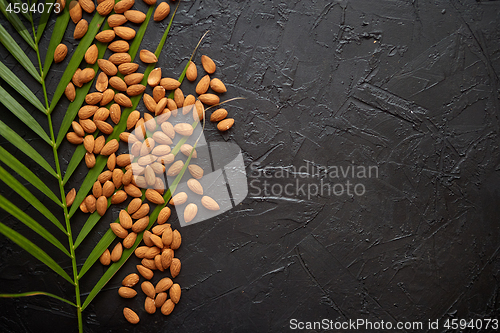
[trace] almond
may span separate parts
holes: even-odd
[[[193,126],[187,123],[179,123],[174,126],[174,131],[179,134],[185,136],[189,136],[193,134]]]
[[[156,146],[155,146],[151,153],[154,155],[159,156],[165,155],[170,153],[171,151],[171,150],[170,146],[166,145],[158,145]],[[157,172],[155,171],[155,173],[159,173]]]
[[[175,305],[175,304],[171,299],[167,299],[161,307],[161,313],[164,315],[170,315],[174,309]]]
[[[95,211],[96,207],[96,198],[92,195],[88,195],[85,199],[85,204],[90,213],[92,213]]]
[[[78,1],[74,0],[70,2],[69,7],[69,13],[72,20],[76,25],[82,18],[82,9]]]
[[[146,253],[147,253],[150,248],[146,246],[141,246],[137,248],[136,248],[134,252],[134,253],[138,259],[139,257],[140,259],[145,258]]]
[[[162,255],[162,265],[164,268],[165,269],[169,268],[172,262],[174,255],[174,251],[171,249],[168,248],[164,250],[161,255]]]
[[[100,92],[104,92],[107,89],[108,85],[108,79],[107,75],[103,72],[101,72],[98,76],[96,82],[96,90]]]
[[[190,203],[185,207],[184,212],[184,217],[185,223],[189,223],[190,222],[196,217],[198,210],[198,209],[197,205],[193,203]]]
[[[115,153],[111,153],[113,154],[109,155],[107,162],[107,167],[110,171],[114,171],[114,170],[116,166],[116,155]]]
[[[136,32],[134,29],[127,27],[124,27],[118,26],[113,28],[113,31],[114,29],[116,35],[123,39],[128,40],[130,40],[134,38],[136,34]],[[130,60],[126,62],[131,62],[131,60]]]
[[[147,113],[143,115],[145,116],[144,117],[145,125],[148,131],[153,132],[155,131],[156,127],[157,126],[156,121],[152,115]]]
[[[132,103],[129,97],[121,93],[117,93],[114,98],[114,101],[118,104],[125,107],[132,107]]]
[[[146,216],[137,220],[132,226],[132,231],[136,233],[140,233],[141,231],[145,230],[149,223],[149,218]]]
[[[170,166],[167,172],[167,176],[171,177],[176,176],[179,174],[184,165],[184,162],[180,160],[178,160]]]
[[[220,208],[217,202],[212,198],[208,196],[203,196],[201,200],[202,205],[207,209],[214,211],[219,210]]]
[[[122,298],[132,298],[136,296],[137,294],[137,292],[133,289],[129,287],[125,287],[125,286],[119,288],[118,293]]]
[[[159,271],[163,272],[165,270],[162,264],[161,257],[161,255],[159,254],[157,255],[156,255],[154,259],[155,265]]]
[[[140,60],[145,63],[149,64],[154,63],[156,63],[158,60],[155,54],[148,50],[144,50],[144,49],[140,51]]]
[[[121,107],[117,104],[112,104],[109,110],[110,113],[110,117],[113,122],[113,123],[118,124],[120,120],[121,116]]]
[[[146,297],[144,305],[145,311],[150,314],[154,314],[156,311],[155,301],[154,298]]]
[[[96,45],[94,44],[89,47],[84,56],[85,61],[89,64],[95,64],[96,60],[97,62],[98,54],[98,49]]]
[[[218,93],[223,93],[227,92],[227,90],[224,84],[221,80],[217,78],[213,78],[210,82],[210,88],[214,91]]]
[[[197,165],[193,164],[192,164],[188,166],[188,169],[192,176],[196,179],[201,179],[203,176],[204,172],[202,168]]]
[[[154,111],[155,115],[163,113],[163,109],[164,111],[167,105],[168,101],[169,100],[165,97],[158,101],[158,103],[155,103],[155,107]],[[154,98],[153,99],[154,101]]]
[[[123,238],[127,237],[128,233],[129,232],[118,223],[112,223],[111,222],[110,227],[115,235],[118,237],[123,239]]]
[[[142,200],[139,198],[134,198],[129,204],[127,208],[127,212],[128,214],[132,214],[136,212],[141,206],[142,204]]]
[[[125,17],[131,22],[138,24],[140,24],[145,20],[146,16],[146,14],[140,11],[136,10],[128,10],[124,12]]]
[[[172,114],[169,110],[164,110],[164,112],[159,115],[155,118],[157,124],[160,125],[169,119]],[[161,87],[159,88],[163,89],[165,88]]]
[[[187,181],[187,185],[190,190],[196,194],[201,195],[203,195],[203,188],[201,184],[196,179],[192,178]]]
[[[133,197],[141,197],[142,195],[142,193],[140,189],[136,186],[132,184],[130,184],[125,186],[124,185],[124,189],[127,194]]]
[[[105,0],[101,2],[100,2],[97,7],[96,9],[98,13],[102,16],[107,16],[113,10],[114,6],[114,0]]]
[[[112,51],[113,52],[128,52],[130,47],[128,42],[123,40],[117,40],[108,45],[108,49]]]
[[[94,148],[94,139],[93,135],[86,135],[84,139],[84,146],[86,150],[90,153],[92,153]]]
[[[220,100],[218,96],[214,94],[207,93],[199,96],[198,97],[201,102],[208,105],[215,105],[220,103]]]
[[[136,72],[139,67],[139,64],[133,63],[127,62],[129,63],[123,63],[118,66],[118,70],[119,70],[121,74],[126,75],[132,74],[132,73]]]
[[[123,313],[126,320],[132,324],[136,324],[140,321],[139,317],[134,311],[129,308],[125,307],[123,310]],[[123,2],[125,0],[123,0],[119,2]]]
[[[93,92],[95,93],[88,94],[85,98],[85,103],[89,104],[90,105],[94,105],[98,103],[102,100],[103,94],[100,92]]]
[[[95,9],[95,5],[93,1],[91,0],[79,0],[79,3],[82,9],[88,13],[92,13]]]
[[[136,273],[132,273],[128,275],[122,280],[122,285],[126,287],[132,287],[136,285],[139,281],[139,277]]]
[[[105,183],[107,181],[111,180],[112,174],[112,172],[108,170],[107,171],[103,171],[98,177],[98,181],[101,183]]]
[[[152,283],[148,281],[144,281],[141,285],[141,288],[144,293],[145,294],[149,297],[154,298],[156,295],[155,288]]]
[[[165,202],[162,196],[155,190],[151,189],[147,189],[145,193],[146,197],[146,199],[152,203],[159,205],[164,204]]]
[[[93,68],[86,68],[82,70],[79,75],[79,81],[83,84],[84,84],[90,81],[94,78],[95,74],[95,72]]]
[[[68,49],[66,45],[64,44],[59,44],[56,48],[54,52],[54,62],[57,63],[62,62],[65,58],[68,52]]]
[[[181,205],[185,203],[187,201],[188,197],[186,193],[185,192],[181,192],[173,196],[169,202],[170,205]]]
[[[136,110],[133,110],[129,115],[127,119],[126,125],[127,129],[128,130],[132,129],[140,118],[140,112]]]
[[[149,247],[146,246],[147,250],[144,254],[144,258],[150,259],[154,259],[157,255],[161,253],[161,249],[155,246]]]
[[[141,83],[143,79],[144,75],[145,74],[139,73],[131,73],[133,74],[126,75],[124,78],[125,83],[129,86],[132,85]]]
[[[230,118],[226,118],[218,123],[217,127],[219,131],[226,131],[230,129],[233,125],[234,123],[234,119]]]
[[[73,33],[74,39],[81,39],[86,33],[88,29],[88,23],[85,19],[81,19],[77,24],[75,27],[74,34]]]
[[[115,188],[114,184],[110,181],[106,181],[103,185],[103,195],[108,198],[112,196],[114,192]]]
[[[131,96],[136,96],[141,94],[145,91],[146,87],[144,85],[140,84],[133,84],[127,88],[127,95],[133,97]]]
[[[140,275],[144,277],[145,279],[150,280],[154,275],[153,271],[141,265],[136,265],[136,267]]]
[[[110,253],[109,249],[106,249],[102,254],[99,259],[99,260],[102,265],[106,265],[106,266],[110,264],[111,262]]]
[[[181,296],[181,289],[179,284],[175,283],[176,284],[173,284],[169,291],[170,298],[176,305],[179,301]],[[172,265],[175,263],[173,262],[172,261],[171,269],[172,271]],[[180,260],[179,262],[179,271],[180,269]],[[176,258],[174,258],[174,260],[179,260]]]
[[[88,133],[93,133],[95,132],[97,128],[95,124],[92,120],[88,119],[80,119],[79,122],[81,126],[87,134]]]
[[[90,153],[86,152],[85,157],[85,162],[88,168],[90,169],[94,167],[96,162],[95,157],[96,156],[92,153]]]
[[[161,308],[163,304],[164,304],[167,299],[168,296],[167,293],[163,292],[159,292],[161,293],[158,293],[154,301],[155,307],[157,308]]]
[[[105,214],[108,207],[108,202],[106,197],[102,195],[97,199],[96,204],[96,209],[99,215],[102,216]]]
[[[65,198],[66,204],[67,207],[71,206],[74,201],[74,200],[76,196],[76,192],[75,188],[72,188],[67,194]]]
[[[174,278],[180,273],[181,267],[181,261],[177,258],[173,258],[170,267],[170,272],[172,277]],[[178,284],[174,284],[170,289],[170,296],[171,298],[174,303],[178,303],[178,302],[180,298],[180,287]]]
[[[113,126],[108,123],[104,121],[98,120],[96,120],[94,121],[97,127],[102,133],[107,134],[111,134],[113,131]]]
[[[123,171],[120,169],[114,169],[112,173],[112,180],[116,188],[119,188],[122,184]]]
[[[170,224],[167,224],[167,228],[163,231],[162,236],[162,241],[165,246],[170,246],[172,242],[173,236],[173,232],[170,226]]]
[[[120,65],[126,63],[130,63],[131,61],[131,56],[127,53],[122,53],[115,53],[111,55],[108,59],[110,61],[114,64],[116,65]],[[122,27],[116,27],[115,29],[124,28]]]
[[[207,92],[210,85],[211,80],[209,75],[205,75],[198,83],[196,87],[196,93],[199,95],[205,94]]]
[[[101,106],[107,105],[109,103],[114,100],[115,94],[113,89],[106,89],[103,93],[102,99],[100,103]]]
[[[163,20],[164,19],[169,15],[170,11],[170,6],[165,2],[161,2],[156,8],[154,14],[154,21],[158,22]]]
[[[175,135],[175,131],[173,125],[169,122],[164,122],[161,124],[161,128],[164,133],[172,139],[174,139]]]
[[[78,122],[74,121],[72,123],[72,127],[74,131],[77,135],[82,137],[85,136],[85,133],[82,127]]]
[[[114,14],[109,16],[107,21],[109,26],[109,27],[114,28],[122,25],[127,22],[127,18],[124,15],[120,14]],[[115,35],[116,33],[118,36],[123,38],[120,34],[115,31]],[[126,38],[128,39],[132,39],[133,37],[131,38]]]
[[[151,6],[151,5],[155,5],[156,4],[156,0],[143,0],[144,2],[145,3]]]
[[[151,229],[152,233],[160,237],[161,237],[164,231],[168,228],[170,228],[170,224],[165,224],[167,225],[157,225],[155,226]],[[163,244],[164,244],[163,242],[162,246],[163,248]]]
[[[165,223],[167,221],[171,214],[171,211],[169,207],[164,207],[160,212],[157,219],[157,223],[160,225]]]
[[[131,228],[133,224],[132,219],[127,211],[123,210],[121,210],[119,214],[119,222],[121,226],[125,229],[129,229]]]
[[[152,235],[150,231],[146,230],[143,235],[143,240],[146,245],[151,247],[155,245],[154,244],[151,240],[150,237]]]
[[[160,80],[160,85],[166,90],[174,90],[180,87],[180,83],[178,80],[170,78],[164,78]]]
[[[67,97],[70,102],[73,102],[76,96],[76,92],[74,84],[71,82],[69,82],[64,92],[66,97]]]
[[[177,108],[182,108],[184,103],[184,95],[181,89],[179,88],[177,88],[174,92],[174,100],[176,104]]]
[[[78,68],[77,69],[73,75],[72,79],[72,83],[77,87],[82,87],[83,84],[80,82],[79,78],[80,72],[81,74],[81,70],[82,69]]]
[[[81,107],[78,112],[78,117],[81,119],[87,119],[91,117],[95,114],[98,109],[98,107],[96,106],[90,105],[86,105],[82,107]]]
[[[217,122],[223,120],[228,114],[227,110],[221,108],[213,112],[210,118],[210,121],[215,122]]]
[[[143,96],[143,100],[144,104],[149,111],[154,113],[156,108],[156,103],[151,95],[148,94],[144,94]]]
[[[127,85],[122,79],[117,76],[114,76],[109,79],[109,85],[115,89],[119,91],[126,91],[127,89]]]
[[[150,208],[148,204],[146,203],[144,203],[131,215],[133,219],[141,219],[145,217],[146,217],[147,214],[149,214]],[[142,228],[141,223],[137,225],[136,228]],[[149,223],[149,220],[146,221]],[[133,230],[136,232],[138,231]],[[144,223],[144,221],[141,222]]]
[[[127,249],[131,248],[134,244],[135,243],[137,238],[137,234],[133,232],[132,232],[128,234],[123,241],[123,247],[125,247]]]
[[[161,68],[154,68],[150,73],[147,80],[149,86],[150,85],[151,87],[155,87],[160,83],[161,79]]]
[[[196,150],[194,150],[192,146],[188,144],[183,144],[180,149],[180,150],[184,155],[189,157],[191,155],[192,157],[193,158],[197,158],[197,154]],[[192,151],[193,151],[192,156],[191,153]]]
[[[118,2],[115,5],[114,9],[116,13],[123,13],[128,10],[134,5],[135,1],[133,0],[122,0]]]
[[[141,260],[141,264],[145,267],[152,270],[157,270],[157,268],[155,264],[154,259],[148,259],[144,258]]]
[[[97,62],[100,69],[108,76],[113,76],[117,74],[118,70],[115,64],[114,65],[111,61],[103,59],[98,59]]]
[[[212,59],[205,55],[202,55],[201,58],[202,65],[204,69],[208,74],[212,74],[215,72],[216,68],[216,66]]]
[[[193,82],[196,80],[197,76],[197,69],[195,64],[191,61],[190,62],[186,71],[186,77],[189,81]]]
[[[150,238],[154,245],[160,248],[164,246],[163,245],[161,238],[159,236],[152,234],[151,233]]]
[[[122,154],[117,156],[117,165],[121,167],[124,167],[130,164],[132,160],[133,157],[129,154]]]
[[[113,139],[106,143],[106,144],[102,149],[100,153],[102,155],[106,156],[110,155],[118,150],[119,146],[119,144],[117,140],[115,139]]]
[[[87,209],[84,201],[80,204],[79,208],[84,214],[88,213],[88,209]]]
[[[126,200],[127,199],[127,195],[125,191],[121,190],[119,190],[112,195],[111,199],[111,203],[114,204],[118,204]]]
[[[112,30],[104,30],[96,35],[95,38],[97,40],[100,42],[104,43],[108,43],[112,41],[115,37],[115,32]]]

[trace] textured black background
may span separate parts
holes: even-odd
[[[259,162],[260,169],[306,165],[307,161],[321,165],[378,165],[380,177],[364,182],[368,191],[364,196],[272,197],[251,194],[238,208],[210,220],[182,229],[183,244],[177,255],[182,261],[182,272],[175,280],[182,285],[182,300],[168,318],[158,313],[150,316],[143,311],[143,297],[123,301],[116,293],[122,278],[135,270],[138,259],[132,258],[84,312],[85,332],[286,332],[292,317],[302,321],[364,319],[375,321],[422,321],[453,318],[491,318],[499,316],[500,177],[499,142],[500,1],[361,0],[339,1],[265,1],[182,1],[158,65],[171,77],[178,76],[203,32],[210,30],[194,60],[199,64],[201,53],[211,56],[219,67],[216,74],[229,87],[224,99],[240,96],[247,100],[233,102],[226,107],[237,124],[226,134],[221,134],[209,123],[206,135],[208,141],[227,140],[238,144],[244,153],[246,163]],[[36,297],[20,299],[0,299],[0,332],[74,332],[77,324],[74,308],[48,298]],[[3,236],[0,240],[0,292],[47,291],[73,299],[74,289]],[[142,47],[154,51],[166,24],[151,23]],[[108,225],[103,222],[80,248],[79,263],[83,262]],[[0,118],[28,139],[36,137],[4,109]],[[87,294],[104,270],[98,263],[84,278],[82,292]],[[121,313],[124,305],[136,309],[142,319],[138,327],[126,323]],[[47,245],[4,213],[0,219],[42,245]],[[52,65],[51,94],[70,57],[64,63]],[[23,71],[0,45],[1,60],[12,69]],[[72,38],[74,24],[70,22],[65,40],[71,53],[77,44]],[[68,104],[64,97],[54,114],[56,124],[60,121]],[[82,166],[73,178],[68,189],[82,181],[87,167]],[[74,148],[65,142],[61,158],[64,165]],[[70,263],[54,251],[49,251],[69,273]],[[33,144],[51,160],[51,150],[34,139]],[[118,205],[105,214],[109,222],[119,214]],[[0,191],[12,200],[18,199],[5,185]],[[85,222],[84,216],[76,214],[75,231]],[[1,144],[20,158],[24,157],[2,139]],[[26,81],[42,99],[41,92],[26,74]],[[182,87],[185,93],[194,92],[194,85],[186,82]],[[44,116],[33,110],[33,115],[47,128]],[[271,179],[272,183],[286,184],[290,179]],[[139,0],[135,7],[145,11],[146,6]],[[33,171],[43,178],[45,172],[35,167]],[[170,221],[178,227],[175,214]]]

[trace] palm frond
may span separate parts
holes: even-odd
[[[0,298],[16,298],[21,297],[40,296],[38,295],[46,296],[57,299],[71,305],[75,307],[77,307],[77,305],[70,301],[59,296],[55,295],[51,293],[40,291],[33,291],[29,292],[11,294],[0,294]]]
[[[54,57],[54,53],[57,47],[61,42],[63,38],[69,22],[70,18],[68,9],[65,9],[57,18],[54,26],[49,44],[47,50],[43,67],[43,78],[45,78],[53,62]],[[41,38],[38,36],[41,32],[40,27],[37,33],[37,42]]]
[[[7,5],[8,5],[6,0],[0,0],[0,10],[3,14],[16,30],[20,35],[28,44],[31,47],[35,50],[37,47],[31,36],[28,32],[25,26],[17,15],[18,14],[12,13],[7,13],[6,9]]]
[[[51,11],[44,11],[41,16],[36,31],[35,41],[37,44],[40,40],[44,30],[45,30],[48,21],[50,17],[51,12],[53,12],[55,7],[51,7]],[[60,13],[60,16],[65,15],[69,16],[69,12],[67,9]],[[51,0],[44,2],[47,4],[53,4],[56,2],[55,0],[49,1]]]

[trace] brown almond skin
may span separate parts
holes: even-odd
[[[65,198],[67,208],[68,207],[70,207],[73,203],[76,196],[76,192],[75,188],[72,188],[67,194]]]
[[[105,30],[99,33],[95,36],[96,40],[97,40],[103,43],[108,43],[112,41],[115,37],[116,35],[114,31],[112,30]]]
[[[116,35],[123,39],[128,40],[130,40],[134,38],[136,34],[135,30],[131,28],[127,27],[118,26],[113,28],[113,31],[114,29]],[[126,62],[131,62],[130,60]]]
[[[205,94],[207,92],[210,85],[211,80],[209,75],[205,75],[198,83],[195,90],[197,91],[195,92],[199,95]]]
[[[106,266],[110,264],[111,262],[111,257],[109,249],[106,249],[100,257],[99,260],[101,264]]]
[[[170,78],[164,78],[160,80],[160,85],[164,87],[165,90],[174,90],[180,87],[180,83],[178,80]]]
[[[157,255],[156,255],[154,259],[155,265],[159,271],[163,272],[165,270],[162,264],[162,262],[161,255],[159,254]]]
[[[145,254],[144,253],[144,258],[149,259],[154,259],[157,255],[161,253],[161,249],[155,246],[151,246],[153,247],[147,247],[147,250]]]
[[[99,67],[105,74],[109,76],[113,76],[117,74],[118,70],[115,64],[114,65],[111,61],[104,59],[98,59],[97,62]]]
[[[99,154],[104,146],[105,144],[105,137],[102,135],[101,135],[97,137],[94,142],[94,146],[93,153],[95,154]]]
[[[163,231],[161,238],[162,236],[162,241],[165,246],[170,246],[172,242],[173,238],[173,232],[170,226]]]
[[[154,15],[154,21],[158,22],[163,20],[164,19],[169,15],[170,11],[170,6],[165,2],[160,2],[162,3],[158,4],[155,10]]]
[[[122,0],[118,2],[115,5],[114,9],[116,13],[123,13],[128,10],[134,5],[135,1],[133,0]]]
[[[143,73],[131,73],[133,74],[126,75],[124,78],[125,83],[129,86],[141,83],[142,79],[143,79],[144,75]]]
[[[142,200],[139,198],[134,198],[129,204],[127,208],[127,212],[128,214],[132,214],[136,212],[141,206],[142,204]]]
[[[127,18],[124,15],[120,14],[113,14],[109,16],[107,21],[109,26],[110,27],[112,28],[120,26],[126,23],[127,22]]]
[[[107,162],[107,168],[111,171],[113,171],[115,169],[116,163],[116,155],[115,153],[111,153],[113,154],[109,155]]]
[[[119,91],[126,91],[127,89],[127,85],[122,79],[117,76],[112,76],[114,77],[109,78],[109,85],[115,89]]]
[[[186,72],[186,77],[190,82],[194,82],[196,80],[197,76],[197,68],[195,64],[191,61]]]
[[[220,109],[215,110],[210,117],[210,121],[213,122],[217,122],[222,120],[226,118],[228,114],[227,110],[226,110],[222,108]]]
[[[54,62],[57,63],[62,62],[65,58],[68,52],[68,49],[66,45],[64,44],[59,44],[56,48],[54,52]]]
[[[106,89],[103,93],[103,96],[101,101],[99,105],[104,106],[114,100],[115,94],[114,90],[109,88],[110,89]]]
[[[85,199],[85,204],[89,212],[92,213],[96,210],[96,198],[92,195],[88,195]]]
[[[173,259],[174,253],[175,252],[171,249],[167,249],[163,251],[161,255],[162,255],[162,266],[166,269],[170,267]]]
[[[140,233],[141,231],[145,230],[147,226],[149,223],[149,218],[147,217],[143,217],[136,221],[132,226],[132,231],[136,233]]]
[[[119,288],[118,293],[122,298],[132,298],[136,296],[137,294],[137,292],[133,289],[132,288],[123,286]]]
[[[123,40],[119,40],[113,42],[108,45],[108,49],[112,51],[113,52],[128,52],[130,45],[129,47],[129,43]]]
[[[73,132],[68,132],[66,136],[67,140],[71,143],[74,144],[78,144],[76,145],[83,143],[84,139],[80,136]]]
[[[101,0],[96,9],[98,13],[102,16],[106,16],[107,15],[113,10],[114,6],[114,0],[105,0],[103,1]]]
[[[117,93],[114,97],[114,101],[121,106],[126,107],[132,107],[132,103],[129,97],[121,93]]]
[[[133,232],[132,232],[128,234],[123,241],[123,246],[128,249],[132,247],[134,244],[137,238],[137,234]]]
[[[65,90],[65,95],[71,103],[72,102],[73,102],[76,96],[76,91],[73,83],[71,82],[69,82]]]
[[[172,241],[171,246],[170,244],[172,250],[177,250],[180,246],[182,242],[182,238],[180,233],[178,230],[174,230],[173,233],[172,237]]]
[[[146,87],[144,85],[140,84],[133,84],[127,88],[127,95],[133,97],[131,96],[136,96],[141,94],[145,91]]]
[[[160,308],[164,304],[167,299],[168,296],[167,293],[163,292],[159,292],[161,293],[158,293],[154,301],[155,303],[156,308]]]
[[[100,92],[104,92],[107,89],[108,85],[108,78],[106,74],[107,73],[101,72],[98,76],[96,82],[96,90]]]
[[[124,239],[128,234],[127,230],[122,227],[119,223],[112,223],[111,222],[110,227],[117,237]]]
[[[174,278],[180,273],[181,267],[181,261],[177,258],[173,258],[171,263],[170,266],[170,271],[172,278]]]
[[[202,55],[201,58],[202,65],[204,69],[208,74],[212,74],[215,72],[216,68],[216,66],[212,59],[205,55]]]
[[[221,80],[217,78],[213,78],[210,82],[210,86],[212,90],[218,93],[223,93],[227,92],[227,89],[224,84]]]
[[[150,314],[154,314],[156,311],[155,301],[154,298],[146,297],[144,307],[145,307],[145,311]]]
[[[157,270],[157,268],[154,259],[150,259],[144,258],[141,260],[141,264],[145,267],[152,270]]]
[[[137,265],[136,267],[140,275],[144,277],[144,278],[148,280],[152,279],[154,275],[153,271],[141,265]]]
[[[159,293],[167,291],[173,284],[172,280],[169,278],[167,277],[162,279],[156,284],[155,291],[157,293]]]
[[[218,96],[214,94],[206,93],[199,96],[198,97],[199,100],[203,103],[207,105],[214,105],[219,104],[220,100],[219,96]]]
[[[99,215],[102,216],[106,213],[108,206],[108,204],[107,197],[106,197],[102,195],[97,199],[96,204],[96,209]]]
[[[136,10],[128,10],[124,12],[125,17],[131,22],[133,23],[140,24],[145,21],[146,15],[146,14],[140,11]]]
[[[113,123],[118,124],[121,118],[121,107],[117,104],[112,104],[110,107],[109,112],[110,110],[110,117],[113,122]]]
[[[145,281],[141,284],[141,288],[144,293],[145,294],[153,299],[154,299],[156,295],[154,286],[153,285],[150,281]]]
[[[69,7],[69,13],[73,23],[77,24],[82,18],[82,9],[78,1],[74,0],[70,2]]]
[[[85,130],[84,132],[83,128],[78,122],[74,121],[72,123],[72,127],[74,131],[77,135],[82,137],[85,136]]]
[[[115,188],[114,184],[110,181],[106,181],[103,186],[103,195],[107,198],[111,197],[113,195]]]
[[[124,75],[128,75],[133,73],[136,72],[139,67],[139,64],[128,62],[129,63],[124,63],[119,65],[118,67],[118,71],[120,71],[120,73]]]
[[[179,284],[175,283],[176,284],[173,284],[169,291],[170,298],[176,305],[179,301],[181,296],[181,289]]]
[[[85,61],[89,64],[95,64],[96,60],[97,62],[98,53],[98,49],[96,45],[94,44],[90,46],[86,52],[84,57]]]
[[[112,176],[112,172],[108,170],[104,171],[98,176],[98,181],[101,183],[105,183],[105,182],[110,180]]]
[[[164,315],[170,315],[174,309],[175,305],[175,304],[171,299],[167,299],[161,307],[161,313]]]
[[[91,0],[79,0],[79,3],[83,10],[87,12],[88,13],[92,13],[95,9],[95,5],[93,1]]]
[[[124,52],[120,53],[115,53],[111,55],[108,59],[109,61],[118,66],[123,64],[126,63],[130,63],[131,61],[131,56],[127,53],[122,53]],[[124,28],[122,27],[116,27],[113,29]]]
[[[234,119],[232,118],[226,118],[218,123],[217,127],[219,131],[226,131],[230,129],[234,124]]]
[[[139,275],[136,274],[136,273],[132,273],[128,275],[122,280],[122,285],[130,288],[136,285],[139,281]]]
[[[141,259],[145,258],[145,256],[149,249],[149,247],[145,246],[140,246],[135,249],[134,253],[136,256],[136,257]]]
[[[132,227],[133,223],[132,219],[127,211],[123,210],[121,210],[119,214],[119,222],[121,226],[125,229],[129,229]]]
[[[82,127],[86,133],[93,133],[95,132],[97,128],[95,124],[92,120],[88,119],[81,119],[80,118],[79,123]]]
[[[123,248],[121,243],[119,242],[118,242],[113,249],[111,253],[111,259],[114,263],[115,262],[119,261],[121,257],[123,252]]]
[[[86,33],[88,29],[88,23],[85,19],[81,19],[77,24],[75,28],[74,33],[73,35],[74,39],[81,39]]]
[[[133,324],[135,324],[139,323],[140,320],[138,315],[132,310],[129,308],[125,307],[123,310],[123,312],[125,319],[129,322]]]

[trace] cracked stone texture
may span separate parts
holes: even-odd
[[[365,180],[365,196],[282,196],[252,191],[239,207],[205,222],[181,229],[183,244],[177,255],[182,261],[182,273],[174,280],[182,286],[182,300],[169,317],[146,314],[143,309],[143,296],[124,301],[116,294],[123,277],[134,271],[139,261],[133,256],[91,304],[84,314],[85,332],[148,331],[203,332],[268,332],[287,331],[292,317],[302,321],[364,319],[372,321],[422,321],[453,318],[491,318],[499,315],[500,183],[499,137],[500,1],[367,1],[182,1],[158,64],[169,76],[178,77],[202,33],[210,30],[194,59],[199,64],[202,53],[211,56],[219,67],[215,75],[224,81],[229,90],[223,98],[245,97],[226,106],[236,123],[233,129],[222,135],[209,123],[205,134],[208,141],[230,141],[241,146],[250,175],[250,163],[257,162],[260,181],[285,185],[298,179],[307,185],[317,183],[318,178],[278,177],[275,172],[284,167],[348,165],[378,166],[379,177]],[[75,309],[58,301],[41,297],[0,300],[0,330],[4,332],[70,332],[76,327]],[[75,291],[67,283],[2,236],[0,240],[0,292],[48,291],[72,299]],[[5,111],[0,117],[51,159],[51,151],[24,125]],[[107,223],[100,223],[81,247],[78,262],[82,262],[107,228]],[[155,50],[166,24],[152,23],[141,47]],[[105,269],[97,263],[81,282],[84,298]],[[124,305],[138,311],[142,320],[137,327],[126,323],[121,313]],[[68,59],[52,68],[48,94],[52,94]],[[4,214],[1,221],[46,246],[25,228]],[[1,61],[15,70],[23,70],[0,44]],[[67,188],[77,186],[84,179],[86,167],[80,167]],[[65,40],[71,55],[77,44],[71,38],[74,25],[70,22]],[[63,98],[53,117],[56,125],[60,122],[68,102]],[[65,142],[60,160],[67,163],[74,148]],[[70,262],[53,250],[48,251],[69,272]],[[121,205],[107,211],[106,222],[116,219]],[[20,158],[24,156],[2,138],[0,144]],[[0,193],[15,201],[19,197],[4,185]],[[42,99],[42,90],[26,76],[26,83]],[[78,214],[74,229],[81,228],[86,217]],[[186,82],[182,87],[185,93],[194,92],[194,85]],[[48,129],[42,114],[31,112]],[[59,214],[59,209],[45,199],[44,203]],[[174,227],[179,227],[175,213],[170,219]],[[43,178],[44,170],[33,168],[34,172]],[[25,202],[27,213],[38,214]],[[137,0],[136,8],[145,10],[145,5]],[[11,33],[12,29],[3,19],[2,23]],[[47,34],[41,46],[49,44]]]

